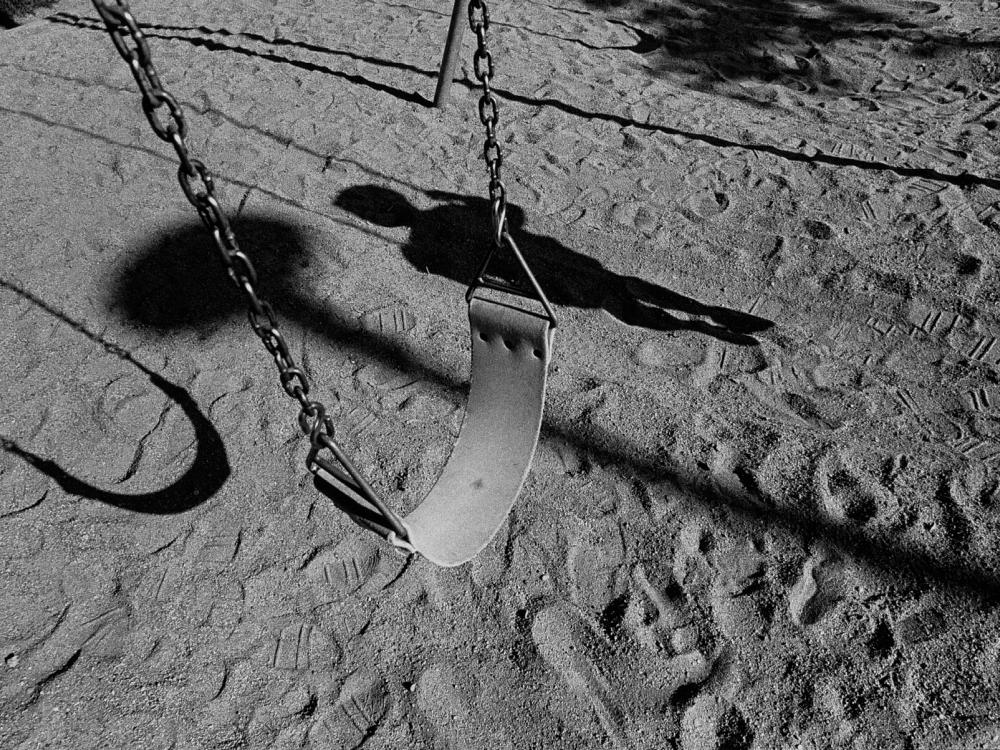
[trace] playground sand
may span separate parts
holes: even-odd
[[[131,77],[87,3],[71,0],[0,36],[0,383],[0,746],[7,748],[680,748],[684,750],[963,750],[1000,748],[1000,432],[997,149],[1000,96],[996,2],[597,2],[494,4],[491,36],[514,234],[553,296],[559,318],[543,434],[526,487],[501,532],[474,562],[451,570],[405,559],[337,513],[308,479],[294,411],[178,184],[173,153],[148,130]],[[392,507],[408,512],[432,485],[462,422],[469,350],[462,285],[487,242],[486,180],[468,34],[449,109],[429,107],[450,11],[445,2],[135,2],[163,82],[188,113],[189,146],[217,175],[219,195],[319,399],[329,405],[342,441]]]

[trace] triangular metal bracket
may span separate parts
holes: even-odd
[[[318,455],[318,446],[311,450],[306,462],[313,474],[315,486],[330,498],[339,509],[346,513],[359,525],[392,540],[392,536],[404,542],[409,536],[403,521],[379,497],[336,442],[329,436],[324,434],[319,438],[322,443],[333,455],[337,463]]]
[[[557,327],[557,320],[547,297],[543,291],[522,253],[508,231],[504,229],[499,236],[501,243],[493,245],[482,263],[475,279],[468,289],[466,295],[466,300],[471,303],[477,289],[483,288],[491,289],[529,299],[533,299],[541,304],[551,328]],[[492,277],[487,274],[489,266],[497,251],[504,243],[510,249],[531,287],[531,291],[525,290],[515,286],[497,277]]]

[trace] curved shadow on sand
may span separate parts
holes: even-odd
[[[94,500],[137,513],[160,515],[180,513],[193,509],[214,495],[228,479],[230,469],[224,443],[212,423],[202,412],[187,390],[167,380],[138,361],[125,349],[91,331],[81,324],[13,282],[0,278],[0,286],[17,294],[101,346],[107,351],[145,373],[154,387],[179,406],[192,425],[195,435],[196,452],[193,461],[185,473],[170,485],[154,491],[136,494],[110,492],[69,473],[55,462],[40,456],[22,447],[16,441],[0,436],[0,449],[25,461],[57,483],[67,493]]]
[[[570,306],[585,309],[603,309],[623,324],[663,331],[689,330],[739,345],[758,345],[751,334],[772,328],[773,322],[724,307],[709,305],[637,277],[618,274],[588,256],[571,249],[551,237],[525,231],[522,208],[509,203],[507,216],[510,229],[550,301],[557,306]],[[486,199],[441,191],[428,191],[429,196],[442,202],[433,208],[420,211],[400,192],[377,185],[355,185],[340,192],[333,203],[369,223],[384,227],[408,227],[411,233],[401,252],[416,270],[441,276],[467,286],[476,276],[483,254],[490,242],[488,228],[489,204]],[[496,257],[489,270],[509,281],[518,282],[521,273],[511,258]]]
[[[364,76],[334,69],[318,64],[288,57],[268,51],[255,50],[240,45],[213,39],[210,34],[228,37],[241,36],[279,46],[283,41],[285,46],[294,45],[309,50],[311,46],[284,40],[270,40],[255,34],[234,34],[226,30],[209,29],[205,27],[189,27],[159,26],[151,24],[140,24],[146,37],[183,42],[212,51],[222,51],[291,66],[311,72],[318,72],[391,95],[401,100],[428,107],[433,106],[431,100],[416,92],[408,92],[394,86],[369,79]],[[60,12],[46,19],[50,22],[85,29],[104,32],[105,28],[102,22],[95,18],[85,18],[68,13]],[[428,74],[414,66],[358,55],[344,51],[313,47],[327,54],[338,55],[365,62],[374,62],[381,66]],[[155,29],[197,31],[201,36],[178,35]]]
[[[740,521],[762,531],[777,528],[806,541],[821,540],[851,557],[908,580],[929,580],[990,598],[1000,596],[1000,573],[962,556],[960,549],[946,559],[915,544],[879,537],[809,510],[777,506],[751,486],[741,495],[721,486],[707,469],[677,461],[665,452],[651,450],[629,437],[551,409],[545,414],[541,439],[571,445],[589,464],[617,472],[626,480],[670,486],[701,503],[725,511],[729,521]],[[266,217],[245,217],[234,223],[242,247],[261,270],[264,295],[275,303],[279,321],[291,319],[361,359],[376,362],[414,380],[422,380],[459,400],[466,394],[466,383],[449,374],[418,341],[412,348],[401,337],[363,329],[352,311],[337,305],[336,294],[322,304],[305,269],[314,253],[296,226]],[[132,254],[133,260],[121,268],[111,300],[127,321],[165,331],[210,325],[221,318],[245,314],[236,294],[206,295],[207,289],[222,290],[228,282],[215,257],[216,251],[201,225],[192,223],[160,236]],[[641,410],[642,394],[635,394],[636,408]]]

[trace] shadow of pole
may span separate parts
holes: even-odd
[[[138,513],[160,515],[182,513],[200,505],[220,489],[231,474],[225,447],[220,435],[185,389],[167,380],[138,361],[126,350],[96,334],[14,282],[0,277],[0,287],[17,294],[101,346],[107,351],[140,370],[149,377],[151,383],[169,399],[179,406],[192,425],[195,435],[196,451],[193,461],[185,473],[170,485],[154,491],[136,494],[111,492],[74,476],[52,461],[23,448],[10,438],[0,437],[0,449],[26,462],[49,477],[67,493]]]
[[[262,59],[312,72],[318,72],[378,91],[414,104],[431,107],[434,102],[416,92],[408,92],[396,87],[369,79],[361,75],[340,71],[318,64],[287,57],[270,52],[264,52],[202,36],[188,36],[149,31],[143,34],[150,38],[183,42],[212,51],[222,51]],[[50,22],[95,31],[105,32],[105,26],[97,19],[89,19],[61,13],[46,20]],[[340,55],[390,68],[403,69],[425,75],[433,75],[433,73],[400,63],[362,56],[342,51],[325,50],[326,53]],[[191,30],[205,33],[232,36],[231,32],[192,28]],[[142,24],[141,28],[145,29],[158,27]]]

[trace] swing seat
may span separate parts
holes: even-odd
[[[553,330],[550,316],[527,310],[519,304],[482,297],[479,289],[469,297],[469,317],[472,341],[471,385],[467,409],[456,445],[440,476],[422,504],[400,520],[405,534],[396,533],[368,489],[327,459],[316,458],[313,464],[316,486],[360,524],[382,534],[399,547],[420,554],[439,566],[452,567],[468,562],[487,545],[506,519],[527,476],[537,443],[542,417]]]

